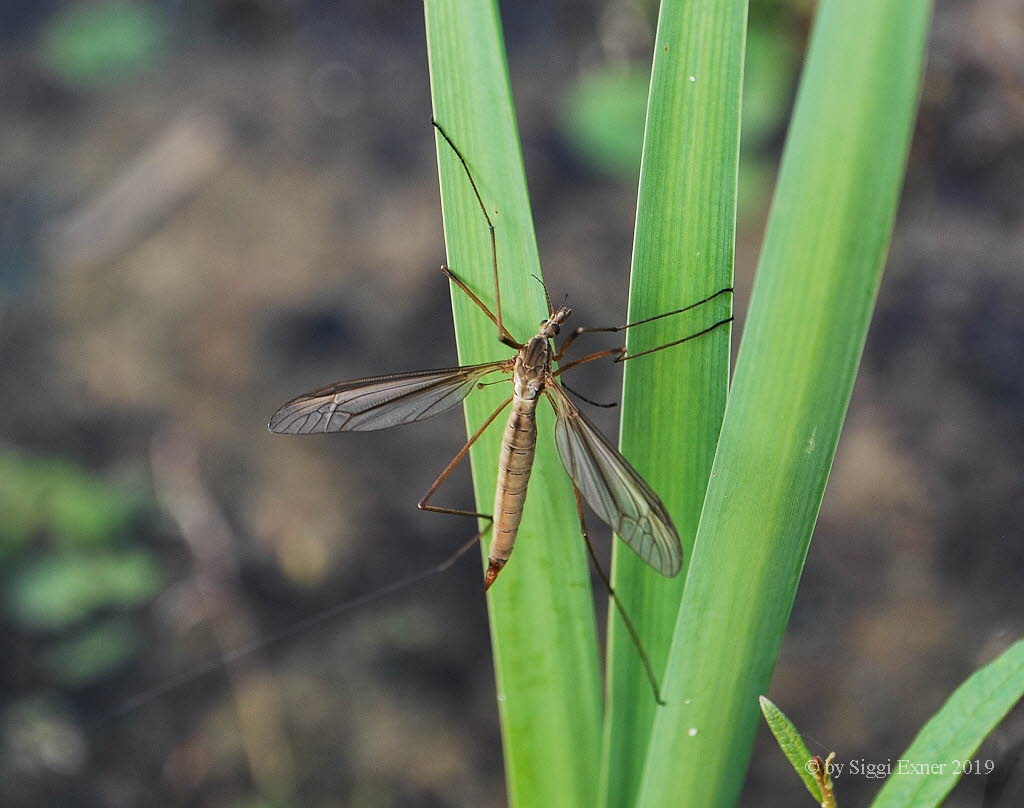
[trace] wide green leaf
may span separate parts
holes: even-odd
[[[680,0],[663,4],[656,39],[645,132],[632,267],[629,322],[676,310],[732,285],[740,111],[746,0],[707,3],[702,0]],[[688,343],[626,362],[620,448],[664,500],[682,537],[685,557],[689,559],[724,411],[728,386],[730,325]],[[626,805],[636,793],[656,704],[649,691],[639,656],[616,611],[609,609],[608,697],[602,776],[605,805]],[[612,583],[635,623],[658,676],[663,671],[685,579],[685,568],[675,579],[663,579],[616,541]],[[632,353],[665,344],[706,328],[731,315],[731,298],[726,294],[692,311],[628,330],[627,346]]]
[[[600,733],[601,699],[595,620],[587,564],[570,485],[553,446],[553,414],[545,401],[538,408],[538,450],[516,551],[489,593],[488,600],[510,803],[523,806],[592,806],[595,802]],[[544,293],[535,276],[541,274],[513,108],[497,7],[491,0],[428,0],[425,5],[434,115],[464,154],[496,228],[504,322],[519,342],[536,333],[538,322],[548,314]],[[493,309],[495,300],[488,228],[465,173],[450,147],[437,139],[445,237],[450,268]],[[453,307],[460,362],[469,364],[511,356],[511,350],[498,342],[495,326],[459,289],[453,287]],[[502,425],[494,424],[472,449],[473,477],[479,511],[491,513]],[[473,432],[512,390],[508,385],[495,385],[471,394],[466,405],[468,429]]]
[[[902,180],[921,74],[930,3],[925,0],[822,0],[787,142],[734,378],[666,670],[666,706],[656,712],[638,802],[651,808],[669,805],[732,806],[738,800],[757,722],[757,695],[766,690],[787,621],[850,396],[880,278]]]

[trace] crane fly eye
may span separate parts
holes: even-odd
[[[552,326],[552,330],[555,335],[558,335],[560,332],[560,326],[556,323],[552,323],[551,326]]]

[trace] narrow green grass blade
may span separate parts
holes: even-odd
[[[516,550],[488,597],[510,803],[523,806],[591,806],[595,802],[601,714],[600,677],[593,605],[587,565],[570,485],[554,448],[552,412],[545,401],[538,408],[538,451]],[[486,0],[428,0],[425,7],[434,114],[465,155],[496,228],[505,325],[520,342],[533,335],[547,311],[543,290],[531,274],[541,275],[510,91],[499,17],[494,3]],[[465,174],[449,147],[437,140],[446,246],[451,268],[493,309],[494,298],[489,233]],[[453,305],[460,362],[475,363],[510,356],[512,351],[498,342],[495,327],[462,292],[453,287]],[[473,476],[479,510],[491,513],[502,424],[494,424],[472,449]],[[472,433],[512,390],[503,383],[472,393],[466,404],[468,428]]]
[[[732,285],[741,84],[746,20],[746,0],[678,0],[662,4],[655,47],[639,190],[628,321],[632,322],[678,309]],[[685,558],[689,559],[725,407],[729,369],[730,325],[688,343],[625,363],[621,449],[666,503],[683,542]],[[609,609],[608,696],[602,763],[604,805],[628,805],[638,788],[646,745],[656,708],[637,652],[616,611]],[[668,580],[653,572],[627,548],[615,542],[612,582],[636,626],[659,677],[663,672],[686,572]],[[693,311],[628,330],[627,344],[631,353],[661,345],[699,331],[731,315],[731,296],[725,295]]]
[[[813,776],[807,768],[807,763],[811,760],[812,756],[798,731],[789,718],[770,700],[763,696],[759,700],[763,715],[781,750],[805,785],[813,798],[820,803],[822,799],[821,790]]]
[[[970,761],[986,736],[1024,695],[1024,641],[1018,641],[995,660],[969,677],[926,724],[900,759],[904,764],[902,771],[898,763],[894,765],[892,774],[872,804],[872,808],[902,808],[906,806],[929,808],[940,804],[964,772],[963,764]],[[934,766],[926,771],[920,768],[921,764]]]
[[[757,695],[766,689],[777,655],[844,418],[880,278],[902,178],[920,80],[930,3],[925,0],[822,0],[786,148],[755,287],[666,671],[666,706],[656,712],[638,803],[651,808],[667,805],[732,806],[738,798],[757,722]]]

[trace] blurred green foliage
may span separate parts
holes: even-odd
[[[94,477],[85,469],[63,458],[31,457],[9,450],[0,453],[0,512],[7,517],[0,521],[0,582],[3,588],[4,617],[20,632],[44,635],[39,665],[66,685],[81,684],[103,675],[129,657],[137,646],[138,637],[123,613],[146,603],[160,589],[161,579],[154,554],[132,542],[132,527],[145,502],[118,485]]]
[[[85,554],[73,553],[51,553],[20,566],[8,589],[10,618],[22,629],[59,630],[69,628],[107,607],[133,607],[145,602],[158,589],[159,577],[152,558],[146,551],[136,549]]]
[[[580,77],[570,90],[564,108],[565,134],[579,154],[592,168],[625,178],[635,178],[639,174],[648,91],[650,79],[649,71],[631,67],[610,67]]]
[[[793,42],[782,14],[755,14],[754,8],[747,32],[742,110],[741,145],[737,192],[740,217],[750,212],[764,209],[775,170],[774,159],[769,157],[774,139],[778,137],[789,114],[796,82],[800,48]]]
[[[46,532],[53,542],[67,549],[73,549],[104,544],[124,526],[138,507],[138,503],[121,489],[94,479],[78,466],[62,458],[28,458],[7,450],[0,453],[0,477],[5,483],[0,489],[0,512],[5,516],[0,522],[0,563],[19,551],[39,533]]]
[[[95,4],[76,4],[55,13],[44,28],[38,47],[38,58],[51,73],[67,83],[80,86],[101,86],[133,74],[150,65],[159,54],[165,33],[162,18],[144,3],[107,2]]]
[[[802,28],[793,24],[809,12],[802,0],[766,0],[752,3],[748,28],[742,111],[742,139],[738,195],[741,216],[763,207],[774,169],[774,158],[768,159],[765,147],[777,137],[789,113],[802,43],[795,40]],[[565,100],[563,124],[564,134],[579,156],[594,170],[634,182],[639,174],[649,82],[649,65],[611,66],[581,76],[570,89]]]
[[[105,675],[131,656],[139,647],[141,640],[139,632],[126,616],[117,616],[102,621],[53,644],[43,651],[40,657],[40,664],[52,678],[67,686],[85,685]]]
[[[776,17],[761,21],[753,20],[748,27],[744,71],[744,90],[742,106],[743,137],[753,144],[760,143],[776,134],[788,113],[795,84],[799,50]]]

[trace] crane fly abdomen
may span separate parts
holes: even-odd
[[[493,515],[493,536],[489,551],[488,567],[485,576],[485,589],[490,587],[511,554],[522,517],[528,482],[534,461],[537,435],[536,422],[536,407],[550,374],[552,354],[549,342],[558,332],[558,327],[571,313],[568,308],[562,307],[541,323],[538,334],[521,347],[513,368],[514,393],[510,415],[504,432],[500,456]]]
[[[485,588],[489,588],[510,557],[522,517],[527,488],[534,461],[537,433],[535,417],[537,398],[528,399],[517,395],[513,399],[512,408],[503,435],[501,452],[499,458],[493,518],[493,536],[489,551],[489,563],[485,578]]]

